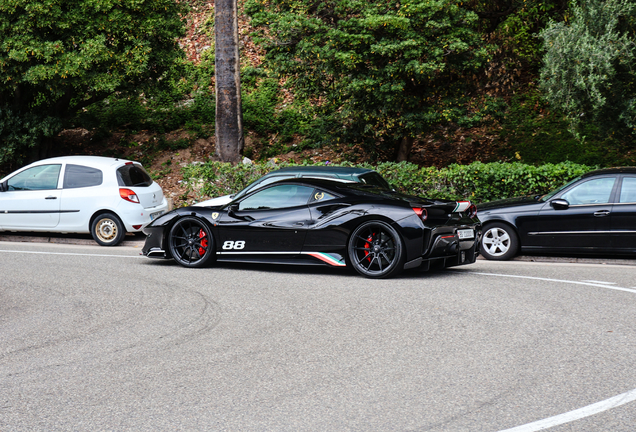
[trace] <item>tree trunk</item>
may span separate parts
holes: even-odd
[[[216,122],[215,129],[216,145],[216,154],[223,162],[239,162],[244,143],[241,105],[240,84],[240,72],[238,42],[237,0],[216,0],[215,5],[215,70],[216,92]]]
[[[401,139],[397,149],[396,160],[398,162],[408,161],[408,158],[412,148],[414,142],[414,138],[406,136]]]

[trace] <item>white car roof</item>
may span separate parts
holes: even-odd
[[[97,156],[82,155],[78,156],[65,156],[43,159],[22,167],[8,174],[4,177],[0,179],[1,183],[16,173],[22,171],[27,168],[47,164],[60,164],[64,163],[82,165],[105,170],[110,167],[115,166],[120,166],[133,161],[123,159]]]
[[[29,165],[37,165],[46,164],[63,163],[85,165],[95,167],[108,167],[115,165],[124,164],[131,161],[124,159],[112,158],[108,157],[83,155],[81,156],[64,156],[45,159],[35,162]]]

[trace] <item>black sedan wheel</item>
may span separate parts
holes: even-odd
[[[199,219],[192,217],[184,217],[176,222],[170,231],[168,240],[170,252],[173,258],[181,265],[187,267],[202,267],[212,262],[215,256],[214,241],[210,231],[204,222]]]
[[[482,254],[486,259],[493,260],[508,260],[514,257],[517,253],[519,246],[518,237],[512,228],[507,225],[499,223],[494,223],[486,225],[480,248]]]
[[[387,223],[380,221],[370,221],[362,224],[351,235],[348,245],[349,260],[353,268],[362,275],[371,278],[384,278],[396,275],[403,270],[404,260],[403,243],[397,231]]]

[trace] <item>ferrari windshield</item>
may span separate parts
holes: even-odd
[[[233,196],[233,201],[244,196],[251,191],[269,184],[274,182],[289,178],[296,177],[293,175],[281,175],[277,176],[264,177],[253,182],[242,190]]]

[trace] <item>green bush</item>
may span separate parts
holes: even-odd
[[[233,165],[229,163],[210,161],[205,163],[196,163],[188,165],[183,168],[183,177],[187,187],[191,190],[195,190],[197,194],[197,198],[201,200],[211,197],[221,196],[237,192],[252,182],[274,169],[280,168],[272,164],[241,164]]]
[[[469,165],[461,165],[453,164],[446,168],[425,167],[421,168],[414,164],[406,162],[397,163],[387,162],[376,165],[364,164],[342,164],[349,166],[354,166],[375,169],[393,185],[397,191],[424,197],[442,199],[468,199],[477,203],[518,196],[546,193],[594,168],[569,162],[536,166],[519,163],[487,163],[475,162]],[[211,161],[204,163],[187,165],[183,170],[185,182],[190,189],[196,191],[198,199],[225,195],[237,192],[266,173],[290,164],[275,164],[271,162],[233,165],[225,163]]]
[[[435,168],[426,168],[421,171],[422,186],[418,188],[415,182],[416,195],[428,196],[432,198],[445,198],[456,199],[467,198],[478,203],[518,196],[544,194],[580,175],[593,169],[593,167],[567,162],[536,166],[519,163],[487,163],[475,162],[469,165],[460,165],[454,164],[439,170]]]

